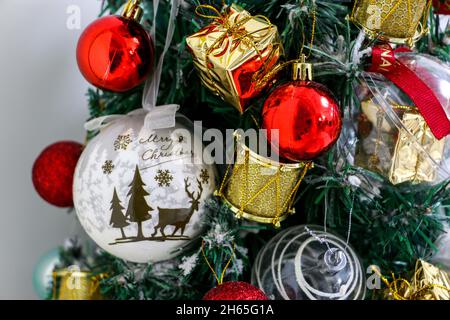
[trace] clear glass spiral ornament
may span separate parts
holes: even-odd
[[[286,229],[268,242],[261,250],[257,257],[252,270],[252,284],[260,288],[270,299],[281,300],[360,300],[365,298],[365,278],[360,261],[356,253],[341,237],[325,231],[319,226],[300,225]]]

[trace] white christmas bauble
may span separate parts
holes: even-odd
[[[201,152],[202,146],[201,138],[195,135],[186,118],[178,118],[175,127],[164,129],[148,129],[144,124],[144,114],[126,115],[107,126],[87,145],[80,158],[74,176],[74,203],[79,221],[91,238],[102,248],[113,255],[126,260],[140,263],[155,262],[169,259],[180,253],[183,246],[202,231],[200,221],[205,212],[205,201],[214,192],[216,171],[211,158],[205,159]]]

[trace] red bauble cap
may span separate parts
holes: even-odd
[[[279,145],[272,146],[279,154],[283,158],[293,161],[310,160],[317,157],[329,149],[337,140],[340,134],[342,124],[339,107],[329,90],[324,86],[312,81],[293,81],[277,88],[273,91],[265,102],[262,115],[263,117],[263,128],[267,129],[268,138],[270,142],[272,136],[271,129],[279,129]]]
[[[138,22],[132,19],[119,16],[106,16],[95,21],[86,28],[79,39],[77,49],[77,60],[79,68],[85,79],[98,88],[115,92],[125,92],[134,88],[146,80],[152,68],[154,59],[153,44],[148,33]]]
[[[258,288],[248,283],[244,282],[236,281],[226,282],[214,288],[207,292],[203,298],[203,300],[268,300],[267,296]]]
[[[73,207],[72,187],[75,168],[82,151],[83,146],[77,142],[67,141],[62,141],[53,144],[44,149],[35,161],[32,170],[32,179],[35,189],[42,198],[51,204],[60,207]]]

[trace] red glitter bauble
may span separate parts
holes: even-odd
[[[268,300],[267,296],[258,288],[252,285],[245,282],[235,281],[230,282],[226,282],[214,288],[207,292],[203,298],[203,300]]]
[[[310,81],[295,81],[283,85],[277,88],[273,91],[265,102],[262,115],[263,117],[263,126],[267,131],[269,142],[272,138],[272,134],[271,129],[279,129],[279,142],[278,146],[274,145],[273,147],[279,154],[283,158],[293,161],[310,160],[317,157],[329,149],[336,141],[340,134],[342,124],[339,107],[332,95],[327,88],[317,83]]]
[[[77,60],[79,68],[85,79],[98,88],[115,92],[124,92],[132,89],[142,83],[147,77],[153,65],[154,54],[153,53],[153,45],[149,35],[146,31],[139,23],[134,20],[119,16],[106,16],[95,21],[86,28],[79,39],[77,49]]]
[[[32,179],[35,189],[42,198],[51,204],[60,207],[73,207],[72,187],[75,168],[82,151],[83,146],[77,142],[67,141],[62,141],[53,144],[44,149],[35,161],[32,170]]]

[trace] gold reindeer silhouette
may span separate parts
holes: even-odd
[[[195,197],[193,192],[189,192],[190,183],[188,183],[188,178],[184,179],[185,185],[185,191],[190,199],[191,207],[187,208],[162,208],[158,207],[159,215],[159,220],[158,225],[155,226],[155,230],[151,237],[155,236],[159,228],[162,237],[166,237],[164,230],[167,226],[171,225],[175,227],[175,228],[171,236],[174,236],[177,231],[181,228],[181,232],[180,236],[183,236],[185,228],[191,217],[195,211],[198,211],[199,207],[199,200],[202,194],[203,190],[202,184],[199,179],[197,179],[198,187],[198,191]]]

